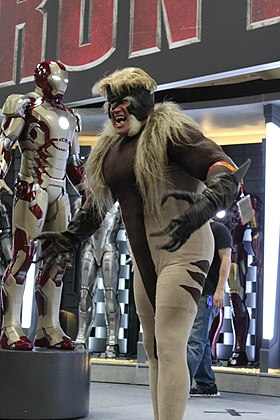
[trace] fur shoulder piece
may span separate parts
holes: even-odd
[[[150,115],[146,127],[147,129],[156,130],[158,134],[170,139],[172,141],[181,138],[185,138],[188,133],[188,130],[199,130],[198,124],[184,113],[184,112],[178,105],[173,102],[163,102],[163,103],[155,105],[154,110]]]
[[[109,189],[106,185],[102,171],[103,163],[106,154],[113,145],[119,138],[114,129],[110,121],[108,121],[105,126],[103,131],[94,147],[93,147],[86,163],[86,179],[88,187],[89,198],[97,209],[100,215],[101,215],[112,206],[113,202],[112,195]]]
[[[135,172],[138,185],[140,191],[147,209],[153,212],[157,216],[160,212],[160,203],[164,188],[165,169],[168,162],[167,150],[168,142],[177,143],[190,143],[192,138],[192,133],[199,130],[198,126],[192,119],[185,115],[178,105],[172,102],[165,102],[160,104],[156,104],[153,111],[150,114],[147,120],[138,142],[135,165]]]

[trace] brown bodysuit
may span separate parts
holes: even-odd
[[[103,172],[106,183],[119,201],[124,222],[134,257],[135,269],[134,287],[137,312],[143,328],[144,346],[149,362],[149,370],[155,420],[182,420],[189,388],[186,361],[186,345],[197,309],[197,305],[207,272],[213,257],[214,244],[209,222],[194,232],[185,244],[175,252],[168,252],[164,250],[157,250],[155,246],[168,242],[168,237],[150,237],[150,233],[161,229],[174,217],[180,214],[187,206],[186,202],[170,199],[164,204],[162,221],[157,223],[153,215],[144,210],[142,200],[138,190],[134,170],[134,164],[139,135],[134,137],[122,137],[113,145],[105,157],[103,165]],[[200,192],[206,187],[202,182],[206,179],[209,168],[218,161],[233,163],[216,144],[202,135],[191,144],[174,145],[171,141],[167,141],[168,153],[168,163],[165,173],[166,191],[177,190]],[[217,166],[213,171],[225,171]],[[155,338],[157,357],[155,357]]]

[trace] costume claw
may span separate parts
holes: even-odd
[[[251,159],[247,159],[247,161],[242,164],[233,174],[237,181],[240,182],[242,178],[243,179],[247,172],[251,164]]]

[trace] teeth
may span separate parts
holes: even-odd
[[[116,122],[119,123],[123,122],[127,119],[123,116],[117,116],[115,119]]]

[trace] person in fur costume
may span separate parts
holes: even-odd
[[[89,189],[89,199],[71,221],[67,230],[58,234],[46,233],[39,236],[41,240],[52,240],[53,244],[41,258],[47,258],[50,264],[59,258],[73,252],[79,244],[97,230],[107,210],[118,200],[133,255],[134,269],[134,289],[137,312],[143,328],[144,345],[149,363],[149,378],[155,420],[182,420],[189,392],[188,371],[186,360],[186,346],[197,310],[197,306],[214,251],[214,242],[208,220],[221,208],[228,206],[237,195],[239,182],[235,165],[219,146],[204,136],[195,122],[183,113],[175,103],[169,102],[154,104],[154,93],[157,83],[141,68],[125,68],[116,71],[95,84],[92,91],[107,98],[109,119],[96,145],[88,158],[86,169],[86,177]]]

